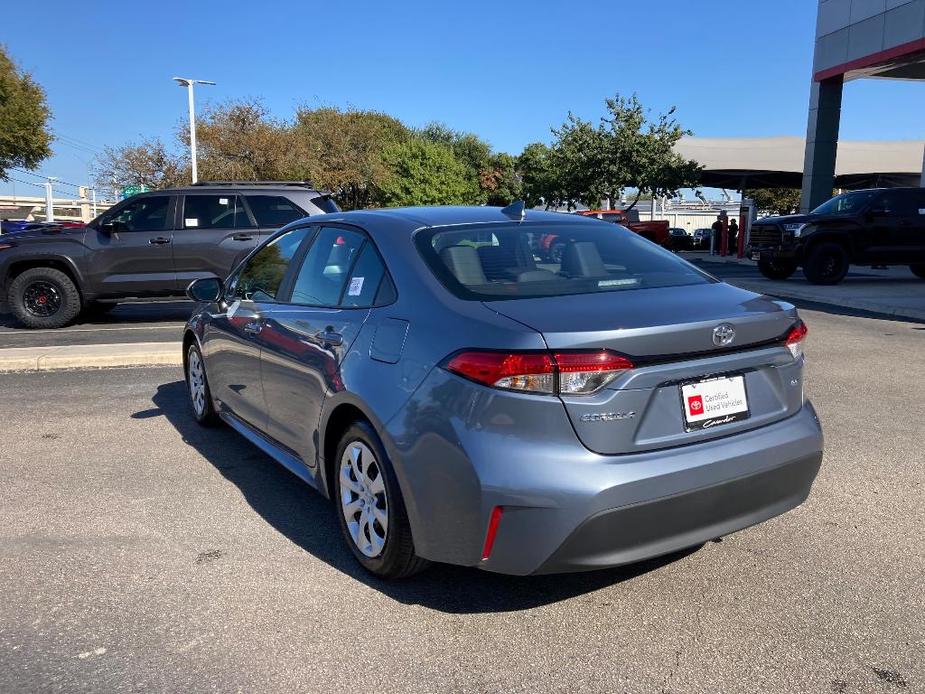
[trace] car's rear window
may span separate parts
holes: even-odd
[[[715,281],[688,263],[619,225],[569,222],[540,224],[524,222],[494,225],[480,225],[425,229],[416,234],[416,243],[429,267],[448,289],[461,298],[473,300],[496,300],[620,291],[648,288],[703,284]]]

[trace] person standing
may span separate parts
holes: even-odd
[[[738,250],[737,241],[739,228],[736,219],[732,218],[729,223],[728,233],[729,245],[728,249],[730,255],[738,255]]]
[[[711,255],[718,255],[722,253],[722,237],[724,225],[722,215],[719,215],[711,227]]]

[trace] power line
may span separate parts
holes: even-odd
[[[59,179],[56,177],[51,177],[39,174],[26,170],[15,167],[11,167],[11,169],[20,173],[29,175],[44,179],[54,178],[54,184],[58,183],[76,188],[85,187],[81,184],[76,184]]]

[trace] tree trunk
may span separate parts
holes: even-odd
[[[623,212],[627,212],[633,209],[636,205],[640,199],[641,195],[641,191],[637,190],[637,193],[635,198],[631,204]]]

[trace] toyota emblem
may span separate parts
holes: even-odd
[[[713,329],[713,341],[716,346],[723,347],[730,345],[733,341],[735,337],[735,330],[733,326],[727,323],[719,325]]]

